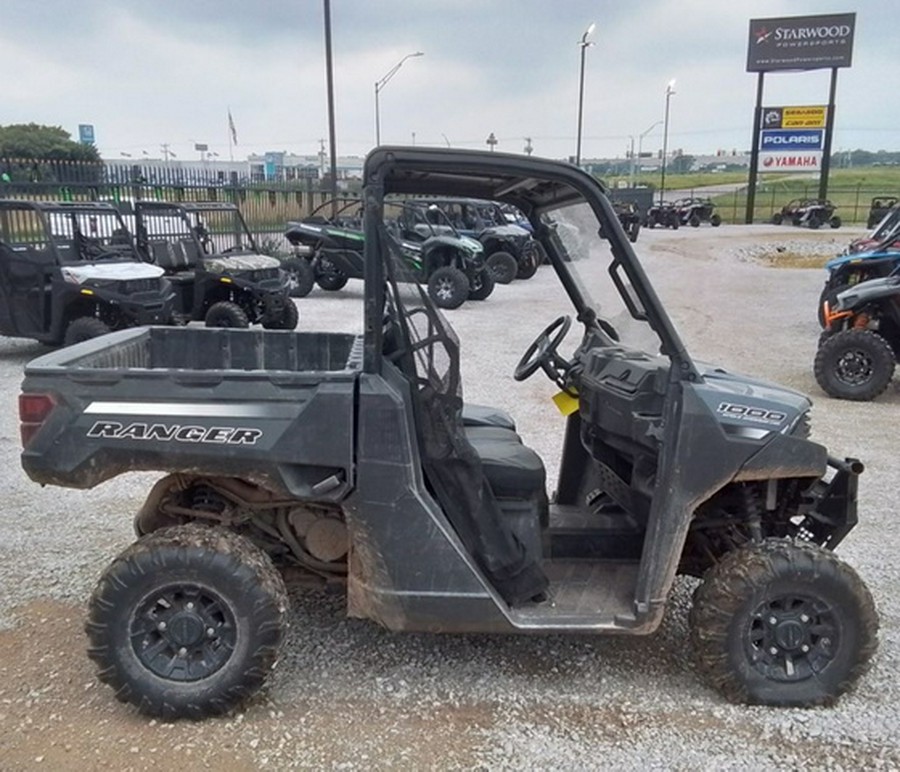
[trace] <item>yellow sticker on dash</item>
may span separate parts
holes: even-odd
[[[579,407],[578,397],[561,391],[553,396],[553,400],[560,413],[564,416],[568,416],[578,411]]]

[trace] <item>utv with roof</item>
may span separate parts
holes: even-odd
[[[893,196],[878,196],[871,199],[869,212],[868,212],[866,228],[872,229],[884,219],[900,202],[900,198]]]
[[[409,280],[425,283],[433,300],[440,308],[455,309],[468,300],[485,300],[494,290],[494,278],[485,263],[482,245],[476,240],[460,234],[437,207],[433,209],[411,202],[393,201],[388,203],[384,213],[388,238],[392,239],[409,266]],[[284,237],[299,250],[295,261],[307,261],[316,282],[323,290],[334,291],[343,288],[349,279],[363,279],[365,274],[363,255],[365,237],[362,228],[362,202],[357,199],[327,201],[302,221],[289,223]],[[312,290],[298,271],[295,292]]]
[[[689,225],[693,227],[699,227],[703,222],[707,222],[714,227],[721,225],[721,217],[716,211],[715,204],[708,198],[692,197],[675,200],[672,205],[677,211],[679,219],[681,225]]]
[[[692,599],[690,646],[702,674],[732,700],[790,706],[828,704],[858,681],[877,647],[877,612],[862,579],[832,552],[857,523],[858,460],[837,458],[808,437],[810,400],[797,392],[693,360],[661,304],[597,179],[572,165],[516,155],[443,149],[379,147],[365,164],[363,334],[161,328],[126,331],[40,358],[27,365],[20,400],[24,469],[36,482],[88,488],[127,470],[163,471],[136,517],[137,538],[104,572],[89,603],[89,654],[117,697],[152,715],[199,717],[229,711],[258,690],[273,667],[284,635],[288,599],[278,567],[291,567],[345,591],[348,616],[369,619],[397,632],[645,635],[659,628],[677,574],[703,577]],[[495,393],[542,372],[556,388],[561,457],[543,459],[523,441],[512,415],[465,402],[460,362],[465,350],[427,292],[410,280],[410,265],[385,220],[386,198],[450,194],[511,203],[527,214],[552,264],[542,307],[559,314],[526,349],[510,379],[491,375]],[[548,496],[545,462],[559,462],[556,491]]]
[[[841,218],[835,214],[836,206],[833,202],[827,199],[804,198],[790,200],[779,212],[774,213],[772,217],[772,223],[778,225],[786,221],[795,226],[805,226],[811,229],[817,229],[826,223],[833,229],[839,228],[842,223]]]
[[[147,265],[140,260],[131,237],[118,211],[111,205],[98,203],[40,202],[0,199],[0,335],[30,338],[52,345],[71,344],[115,330],[138,325],[168,323],[172,311],[173,292],[161,269]]]
[[[288,279],[277,258],[261,254],[251,233],[237,206],[223,202],[177,202],[138,201],[134,205],[137,245],[145,260],[163,269],[175,290],[174,323],[182,324],[197,320],[214,327],[245,327],[257,323],[269,329],[295,329],[300,313],[288,294]]]
[[[651,228],[658,226],[674,229],[678,229],[681,223],[680,215],[673,202],[665,201],[661,201],[650,206],[647,211],[646,218],[646,227]]]
[[[460,234],[474,238],[482,244],[486,261],[497,283],[508,284],[514,279],[528,279],[534,276],[541,261],[539,249],[529,230],[518,224],[509,222],[500,206],[494,202],[459,198],[437,198],[411,202],[420,206],[437,206]]]

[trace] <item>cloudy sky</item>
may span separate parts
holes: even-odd
[[[900,101],[894,95],[900,63],[897,47],[900,3],[877,0],[337,0],[332,0],[337,147],[340,155],[364,155],[374,144],[374,83],[407,54],[422,50],[424,56],[408,60],[381,92],[381,141],[483,148],[490,132],[498,138],[497,150],[521,153],[529,136],[536,154],[559,158],[575,153],[580,39],[590,22],[597,24],[586,58],[583,158],[624,155],[631,142],[663,118],[666,83],[677,78],[671,102],[669,146],[694,154],[749,147],[757,76],[745,72],[749,18],[857,12],[853,67],[839,71],[834,149],[900,149]],[[160,157],[163,142],[181,159],[197,158],[194,142],[206,143],[224,159],[228,156],[227,110],[231,109],[238,137],[234,158],[271,150],[313,154],[328,135],[322,0],[3,0],[0,36],[0,124],[35,122],[61,126],[76,136],[78,123],[94,124],[98,147],[105,157]],[[767,105],[818,104],[827,102],[829,71],[767,75],[764,101]],[[662,127],[647,131],[642,149],[655,150],[662,145]]]

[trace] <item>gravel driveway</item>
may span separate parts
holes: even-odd
[[[900,393],[893,387],[873,404],[832,401],[821,394],[810,371],[818,334],[814,310],[823,279],[821,271],[772,268],[757,261],[759,243],[834,255],[856,233],[848,229],[812,232],[772,225],[642,231],[636,248],[694,357],[784,383],[814,396],[813,435],[836,455],[858,456],[868,467],[860,483],[860,523],[839,550],[870,586],[881,614],[881,647],[870,674],[832,709],[782,710],[729,705],[695,678],[687,645],[686,613],[693,583],[679,579],[662,630],[648,638],[442,636],[388,633],[368,622],[344,619],[340,594],[292,592],[294,607],[285,655],[267,691],[238,714],[199,723],[150,721],[115,700],[110,690],[95,681],[82,630],[85,602],[102,568],[132,540],[131,519],[157,474],[126,475],[91,491],[41,489],[20,471],[16,401],[23,363],[45,351],[37,344],[0,338],[0,457],[3,503],[0,530],[0,769],[377,769],[610,769],[900,768],[900,564],[895,492],[900,482],[894,431],[900,429]],[[470,303],[448,314],[462,339],[466,398],[505,407],[517,417],[523,437],[544,457],[553,486],[563,424],[549,400],[554,386],[538,376],[518,385],[510,377],[516,361],[537,333],[566,308],[549,267],[530,281],[500,287],[486,303]],[[300,302],[303,329],[361,329],[361,283],[352,282],[338,294],[317,290]]]

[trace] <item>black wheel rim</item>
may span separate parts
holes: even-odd
[[[759,605],[750,617],[745,636],[745,650],[751,666],[768,679],[781,682],[794,682],[817,676],[833,661],[840,646],[840,632],[835,611],[823,600],[794,594],[767,600]]]
[[[859,349],[852,349],[842,354],[837,361],[835,368],[835,374],[839,381],[850,386],[857,386],[864,385],[872,378],[874,371],[874,364],[872,358],[865,352]]]
[[[137,609],[131,623],[130,636],[133,649],[142,665],[159,677],[174,681],[189,682],[209,677],[224,666],[233,653],[237,639],[237,630],[234,616],[225,602],[211,590],[193,585],[178,584],[161,589],[147,596]]]
[[[452,301],[456,295],[454,283],[450,278],[442,277],[435,282],[435,293],[442,301],[447,302]]]

